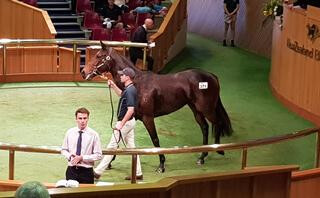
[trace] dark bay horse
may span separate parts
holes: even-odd
[[[169,114],[181,108],[187,104],[191,109],[197,122],[202,130],[204,146],[208,144],[208,132],[209,126],[207,120],[211,122],[215,127],[214,134],[216,144],[220,144],[220,136],[228,135],[229,137],[232,133],[232,129],[229,117],[222,104],[219,94],[220,89],[218,79],[215,75],[196,69],[191,69],[172,74],[160,75],[149,72],[143,72],[136,68],[125,56],[121,55],[101,42],[102,49],[97,53],[90,63],[85,66],[81,73],[82,77],[87,80],[91,80],[92,78],[105,72],[110,72],[112,75],[116,84],[119,88],[124,89],[120,81],[120,75],[116,72],[126,67],[130,67],[135,70],[136,74],[134,79],[134,83],[138,92],[138,105],[135,112],[136,119],[141,120],[145,126],[155,147],[160,147],[159,139],[156,130],[154,119],[156,117]],[[159,155],[160,161],[158,172],[165,172],[165,155]],[[199,158],[197,164],[203,164],[205,157],[209,154],[204,151]],[[223,154],[223,151],[218,151],[218,153]]]

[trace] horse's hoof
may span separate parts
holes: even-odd
[[[225,154],[224,151],[217,151],[218,154],[223,155]]]
[[[204,159],[198,159],[197,164],[198,165],[203,165],[204,163]]]
[[[164,173],[165,172],[165,168],[163,167],[158,167],[156,170],[157,173]]]

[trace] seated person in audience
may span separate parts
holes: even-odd
[[[153,2],[153,6],[154,10],[156,10],[160,15],[165,16],[167,14],[168,10],[168,8],[164,6],[161,5],[161,1],[159,0],[154,0]]]
[[[122,13],[121,9],[116,5],[114,4],[115,0],[108,0],[106,5],[105,5],[101,14],[104,18],[108,18],[112,21],[114,21],[114,25],[115,24],[121,21],[121,17]]]
[[[157,11],[154,9],[153,4],[151,1],[146,1],[142,3],[144,4],[135,8],[136,9],[129,11],[132,13],[136,13],[140,14],[144,13],[157,14]]]
[[[115,3],[119,8],[120,6],[120,8],[122,11],[124,13],[129,11],[129,6],[128,8],[127,3],[130,1],[128,0],[115,0],[114,4]]]
[[[121,22],[120,22],[116,24],[113,29],[113,34],[112,32],[113,37],[116,37],[111,39],[113,40],[116,41],[127,41],[128,39],[127,33],[125,27],[124,29],[124,24]],[[116,33],[118,35],[113,35]]]
[[[103,10],[106,5],[105,1],[107,0],[94,0],[95,3],[94,8],[95,12],[99,13],[101,15],[103,12]]]

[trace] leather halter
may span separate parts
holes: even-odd
[[[99,65],[95,65],[93,71],[89,74],[88,74],[86,79],[89,79],[91,75],[101,76],[102,74],[103,73],[99,71],[99,67],[100,68],[105,65],[106,65],[107,62],[110,62],[112,61],[111,54],[112,49],[111,48],[107,49],[109,50],[108,55],[104,57]],[[110,71],[111,67],[110,63],[108,65],[108,71]]]

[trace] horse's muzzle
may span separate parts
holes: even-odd
[[[87,75],[83,69],[81,72],[81,74],[82,78],[86,80],[91,80],[93,77],[93,73],[88,74]]]

